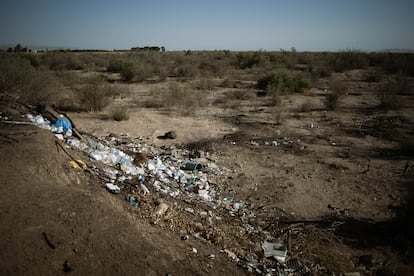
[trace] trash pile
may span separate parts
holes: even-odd
[[[255,217],[254,213],[248,209],[248,203],[236,200],[232,195],[221,196],[222,189],[220,183],[232,173],[229,169],[218,167],[209,153],[201,152],[197,158],[191,158],[191,151],[173,146],[159,148],[145,143],[142,138],[131,137],[127,134],[122,134],[118,137],[111,135],[99,137],[83,134],[81,139],[70,135],[71,126],[57,121],[52,124],[40,115],[34,116],[28,113],[26,117],[36,126],[53,131],[58,139],[65,141],[64,147],[78,149],[92,161],[89,165],[87,170],[105,181],[105,189],[114,194],[121,194],[123,188],[131,184],[141,189],[144,195],[156,191],[174,199],[179,199],[185,202],[197,201],[207,205],[214,210],[226,210],[230,216],[237,216],[241,220]],[[242,257],[227,248],[221,251],[227,254],[229,258],[253,273],[271,275],[280,271],[288,272],[286,264],[287,248],[281,243],[270,243],[265,240],[270,236],[268,232],[257,229],[246,221],[240,224],[236,231],[259,237],[264,241],[261,245],[262,253],[267,259],[274,258],[277,262],[276,268],[269,264],[263,265],[262,261],[254,254]],[[191,206],[183,209],[187,213],[193,215],[199,213],[201,217],[207,217],[210,225],[214,219],[221,220],[210,211],[196,211]],[[160,199],[154,213],[157,216],[163,216],[170,206]],[[137,197],[124,192],[125,199],[132,207],[140,208],[140,203]],[[78,159],[79,163],[74,161],[73,168],[78,164],[83,168],[83,161]],[[249,246],[253,246],[252,240]]]
[[[173,146],[166,148],[158,148],[145,144],[142,140],[130,137],[126,134],[121,134],[119,138],[112,135],[104,137],[95,137],[84,134],[81,140],[71,135],[71,126],[69,121],[61,117],[53,124],[40,115],[27,114],[26,116],[32,123],[41,128],[53,131],[58,139],[64,137],[67,145],[80,150],[92,160],[99,161],[108,166],[101,168],[92,165],[90,169],[107,181],[106,188],[113,193],[120,193],[121,189],[118,184],[128,181],[137,181],[145,192],[149,192],[148,185],[157,191],[175,198],[184,195],[188,197],[198,197],[211,207],[215,208],[221,206],[231,211],[237,211],[243,206],[244,202],[237,202],[231,197],[220,198],[215,184],[218,179],[225,177],[229,170],[225,168],[220,169],[208,155],[204,153],[198,158],[190,158],[190,152]],[[137,166],[133,156],[137,154],[144,154],[151,157]]]
[[[220,176],[222,173],[215,164],[206,159],[206,164],[191,160],[186,160],[184,151],[176,148],[172,146],[165,152],[139,141],[131,142],[132,138],[130,138],[126,135],[120,138],[112,136],[96,138],[90,136],[84,135],[86,142],[82,141],[74,137],[67,138],[67,144],[82,151],[86,155],[93,160],[99,161],[109,166],[98,174],[104,175],[107,181],[114,185],[121,183],[127,180],[131,181],[135,181],[145,187],[149,185],[158,192],[168,195],[175,198],[184,193],[195,195],[202,199],[212,207],[217,205],[216,190],[209,179],[209,175]],[[142,163],[137,165],[133,156],[136,154],[144,154],[148,156],[153,156]],[[126,150],[121,150],[119,146],[120,145]],[[127,144],[125,140],[131,141]]]

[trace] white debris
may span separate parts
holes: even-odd
[[[120,187],[111,183],[106,183],[106,186],[109,191],[116,194],[121,192],[121,191]]]
[[[265,257],[274,257],[278,262],[283,263],[286,261],[287,253],[287,248],[281,243],[270,243],[266,241],[262,243],[262,250],[263,248]]]

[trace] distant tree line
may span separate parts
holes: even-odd
[[[59,52],[108,52],[107,50],[91,49],[73,49],[75,50],[67,49],[59,49],[51,50],[48,49],[44,50],[37,51],[40,52],[48,51]],[[161,52],[159,51],[165,52],[165,49],[166,50],[164,46],[158,47],[160,46],[145,46],[143,47],[133,47],[132,46],[131,51],[150,51]],[[12,52],[19,53],[23,53],[32,52],[32,50],[26,47],[21,47],[23,46],[19,43],[14,47],[10,47],[5,51],[12,53]],[[129,51],[127,50],[115,50],[114,48],[114,51]]]
[[[158,47],[160,46],[146,46],[142,47],[133,47],[132,46],[131,51],[154,51],[158,52],[160,51],[165,52],[165,48],[164,46]]]
[[[14,48],[10,47],[7,50],[7,52],[32,52],[32,50],[27,48],[28,47],[22,47],[20,43],[18,43]]]

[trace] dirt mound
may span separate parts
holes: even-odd
[[[103,188],[105,183],[84,171],[72,168],[69,164],[70,158],[57,144],[52,132],[29,125],[10,125],[2,124],[0,130],[0,190],[1,249],[0,258],[0,275],[11,275],[31,274],[38,275],[57,275],[71,271],[79,275],[112,274],[130,275],[138,273],[144,275],[165,275],[169,273],[176,275],[201,274],[243,274],[242,270],[218,253],[219,249],[214,250],[196,240],[183,242],[180,237],[155,225],[148,224],[131,215],[131,208],[124,200],[109,193]],[[83,158],[82,154],[66,149],[76,158]],[[18,111],[13,114],[9,110],[8,115],[20,120]],[[215,254],[215,260],[207,258],[208,254]],[[197,247],[197,253],[192,249]]]

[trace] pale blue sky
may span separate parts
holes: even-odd
[[[127,49],[137,46],[165,46],[167,50],[211,50],[218,49],[241,50],[270,50],[289,49],[293,46],[300,51],[310,50],[315,51],[323,50],[334,51],[348,49],[357,49],[365,51],[381,50],[393,48],[414,49],[414,0],[249,0],[149,0],[145,1],[137,0],[26,0],[0,0],[0,45],[5,44],[42,45],[78,49]]]

